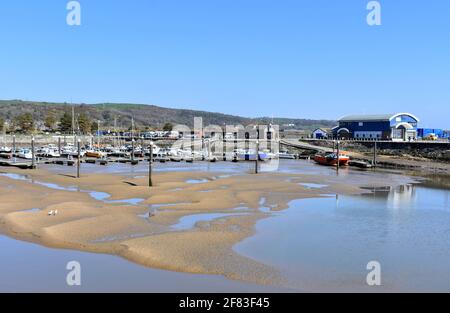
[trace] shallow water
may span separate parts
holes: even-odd
[[[186,183],[191,184],[200,184],[207,183],[210,181],[207,179],[197,179],[199,180],[193,179],[189,179],[191,180],[186,180]]]
[[[36,181],[24,175],[8,173],[0,173],[0,176],[9,178],[15,180],[26,181],[30,183],[46,187],[52,189],[62,191],[79,192],[88,193],[93,199],[107,203],[113,204],[114,203],[120,204],[124,203],[130,205],[137,205],[145,200],[144,199],[138,198],[125,199],[113,200],[108,200],[111,196],[109,193],[96,191],[91,191],[81,190],[76,186],[72,186],[66,187],[51,183],[42,182],[40,181]]]
[[[185,274],[147,268],[135,264],[116,256],[81,252],[76,251],[51,249],[25,242],[18,241],[0,235],[0,247],[2,251],[0,259],[0,292],[244,292],[255,291],[266,292],[273,289],[269,287],[228,280],[219,276]],[[67,262],[76,261],[81,264],[81,286],[69,287],[66,282],[66,277],[69,272],[66,268]]]
[[[319,189],[324,188],[329,186],[327,185],[322,184],[308,183],[303,183],[299,184],[307,188],[308,189]]]
[[[20,211],[20,212],[29,213],[37,213],[41,211],[41,209],[35,208],[31,208],[33,209],[29,209]]]
[[[123,199],[117,200],[107,200],[112,196],[108,193],[95,191],[90,191],[89,194],[93,199],[107,203],[113,204],[114,203],[120,204],[123,203],[130,205],[137,205],[145,200],[146,199],[138,198]]]
[[[178,223],[171,226],[172,229],[179,231],[184,230],[188,230],[194,228],[198,222],[208,222],[220,219],[222,218],[238,216],[247,215],[246,213],[208,213],[204,214],[198,214],[185,216],[180,219]]]
[[[292,201],[288,210],[280,212],[276,215],[258,222],[256,235],[235,246],[235,250],[239,253],[282,270],[290,285],[304,290],[335,291],[450,291],[450,191],[445,189],[432,189],[417,185],[406,185],[395,188],[374,189],[373,193],[360,196],[337,196],[320,199],[309,199]],[[380,261],[382,272],[382,287],[368,287],[366,283],[367,265],[370,261]]]

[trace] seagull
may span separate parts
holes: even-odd
[[[56,216],[58,214],[58,210],[52,210],[48,212],[48,216]]]

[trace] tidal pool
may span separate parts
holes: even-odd
[[[126,199],[112,200],[107,200],[112,196],[109,194],[104,192],[94,191],[81,190],[76,186],[72,186],[66,187],[51,183],[42,182],[40,181],[36,181],[24,175],[8,173],[0,173],[0,176],[6,177],[15,180],[25,181],[34,184],[46,187],[46,188],[63,191],[78,192],[88,193],[93,199],[107,203],[113,204],[115,203],[119,204],[124,203],[130,205],[137,205],[145,199],[137,198]]]
[[[301,185],[307,188],[308,189],[321,189],[327,187],[328,185],[321,184],[309,183],[302,183],[299,185]]]
[[[198,214],[185,216],[181,218],[177,224],[171,226],[172,229],[180,231],[183,230],[188,230],[194,228],[197,223],[200,222],[205,222],[217,220],[223,218],[236,216],[249,215],[245,213],[207,213],[205,214]]]

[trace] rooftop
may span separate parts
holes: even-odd
[[[403,115],[407,115],[419,121],[419,119],[413,115],[409,113],[399,113],[395,114],[380,114],[360,115],[351,115],[345,116],[338,120],[341,122],[352,121],[390,121],[397,117],[398,116]]]

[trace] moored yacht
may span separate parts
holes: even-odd
[[[251,149],[247,150],[237,150],[236,153],[237,158],[241,160],[250,161],[256,161],[257,156],[259,158],[257,159],[263,161],[267,159],[268,159],[268,154],[264,152],[259,151],[258,154],[257,154],[255,150]]]
[[[1,148],[0,146],[0,153],[12,153],[12,148],[10,148],[6,146],[2,146]]]
[[[23,159],[27,159],[31,160],[33,157],[31,149],[29,149],[23,148],[25,149],[20,149],[17,155],[18,157]]]

